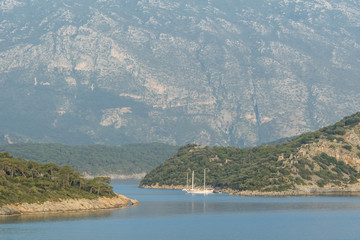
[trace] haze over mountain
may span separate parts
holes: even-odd
[[[219,145],[250,146],[311,131],[334,122],[360,109],[360,1],[331,0],[235,1],[231,0],[221,1],[186,0],[182,1],[156,0],[123,1],[107,0],[59,0],[55,1],[35,0],[0,0],[0,131],[2,142],[34,141],[73,144],[125,144],[137,142],[163,142],[180,145],[190,142],[205,145]]]

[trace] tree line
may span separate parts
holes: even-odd
[[[0,205],[11,203],[19,203],[26,202],[31,203],[70,198],[86,198],[93,199],[102,196],[111,197],[115,196],[112,186],[109,185],[111,179],[107,177],[97,177],[93,179],[86,179],[82,178],[79,172],[69,166],[61,166],[51,163],[40,164],[33,161],[29,161],[19,158],[15,158],[7,152],[0,152]]]
[[[20,144],[0,145],[0,151],[7,152],[16,157],[22,158],[40,163],[46,163],[53,162],[62,166],[68,165],[79,170],[82,173],[86,172],[91,175],[120,174],[129,175],[136,173],[148,172],[172,156],[177,151],[178,147],[170,145],[158,143],[140,144],[134,144],[122,146],[109,146],[103,145],[81,146],[73,146],[55,143],[18,143]]]

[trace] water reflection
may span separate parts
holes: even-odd
[[[137,188],[137,183],[123,184],[117,182],[114,186],[114,190],[131,198],[139,200],[140,206],[116,210],[85,211],[81,212],[53,213],[36,214],[6,217],[0,217],[0,223],[35,222],[58,221],[70,221],[86,219],[139,219],[156,218],[180,215],[241,214],[240,215],[252,212],[285,212],[325,211],[329,212],[334,211],[360,211],[360,198],[354,197],[308,197],[286,198],[237,197],[229,196],[226,194],[215,194],[206,196],[186,194],[182,191],[160,190],[141,189]]]
[[[72,212],[50,213],[43,213],[29,214],[10,216],[0,216],[0,223],[6,223],[27,222],[35,222],[58,221],[70,221],[86,219],[96,219],[110,217],[112,214],[111,210],[97,210],[95,211],[88,211]]]
[[[302,212],[309,211],[307,212],[318,211],[328,212],[335,211],[360,211],[360,202],[282,202],[213,202],[204,200],[202,201],[195,200],[195,201],[164,202],[160,201],[156,202],[148,202],[144,203],[138,207],[133,209],[130,208],[125,210],[114,211],[111,217],[122,218],[157,218],[178,215],[189,215],[232,214],[240,214],[260,212]]]

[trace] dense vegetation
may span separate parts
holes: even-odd
[[[282,191],[295,188],[298,185],[314,184],[322,188],[325,184],[344,185],[355,183],[360,176],[357,170],[341,161],[322,153],[310,159],[306,157],[294,157],[298,152],[301,146],[321,140],[343,142],[343,136],[347,130],[356,126],[360,121],[360,113],[357,113],[333,125],[311,133],[307,133],[281,144],[275,145],[267,145],[251,148],[243,149],[232,147],[201,147],[194,144],[190,144],[182,147],[178,150],[178,153],[148,174],[139,185],[144,186],[149,186],[157,184],[162,185],[186,185],[186,175],[192,171],[195,171],[195,183],[201,186],[203,179],[203,169],[207,169],[207,184],[213,187],[222,189],[227,188],[240,191],[248,190],[269,191]],[[344,144],[343,148],[351,151],[351,146]],[[359,146],[356,151],[360,150]]]
[[[50,200],[56,201],[60,199],[73,198],[84,198],[93,199],[103,195],[109,197],[116,196],[110,184],[110,178],[104,177],[99,177],[89,180],[80,177],[80,173],[68,166],[61,167],[53,163],[42,164],[13,157],[7,153],[0,152],[0,206],[5,204],[14,203],[21,203],[25,202],[29,203],[44,202]]]
[[[123,174],[127,175],[135,173],[148,172],[176,153],[178,147],[159,143],[141,144],[135,144],[123,146],[106,146],[102,145],[84,146],[72,146],[60,144],[36,144],[25,143],[21,144],[1,145],[0,151],[8,152],[14,156],[42,163],[54,162],[59,165],[68,165],[77,169],[81,172],[85,172],[92,175],[113,174]]]

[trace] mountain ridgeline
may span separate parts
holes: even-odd
[[[178,147],[160,143],[138,144],[134,144],[122,146],[106,146],[102,145],[82,146],[72,146],[60,144],[46,144],[18,143],[20,144],[0,145],[0,152],[8,152],[14,156],[34,161],[40,163],[48,163],[52,162],[62,166],[69,165],[84,174],[88,174],[94,176],[110,176],[114,178],[141,178],[145,172],[148,172],[176,153]]]
[[[209,1],[201,0],[123,0],[119,1],[91,0],[72,1],[66,0],[47,1],[41,0],[0,0],[0,116],[1,122],[0,143],[39,142],[53,142],[74,145],[91,145],[95,144],[118,145],[137,143],[159,142],[179,145],[189,144],[249,147],[315,130],[335,122],[360,109],[360,61],[360,2],[345,0],[213,0]]]
[[[259,195],[271,192],[285,192],[293,194],[307,194],[313,192],[331,191],[335,192],[360,190],[358,182],[360,166],[360,113],[356,113],[331,126],[325,127],[317,131],[303,134],[298,137],[278,145],[265,145],[244,149],[232,147],[205,147],[192,144],[181,147],[177,154],[152,171],[141,181],[140,186],[144,187],[177,188],[186,184],[187,174],[195,170],[195,183],[200,187],[203,183],[203,170],[207,168],[207,185],[225,191],[241,193],[252,193],[256,191]]]
[[[28,161],[14,157],[7,153],[0,152],[0,207],[5,204],[26,203],[43,203],[46,201],[58,201],[68,199],[95,199],[101,197],[107,197],[111,198],[116,196],[110,183],[110,178],[106,177],[99,177],[89,180],[82,178],[80,173],[68,166],[59,166],[53,163],[41,164],[32,161]]]

